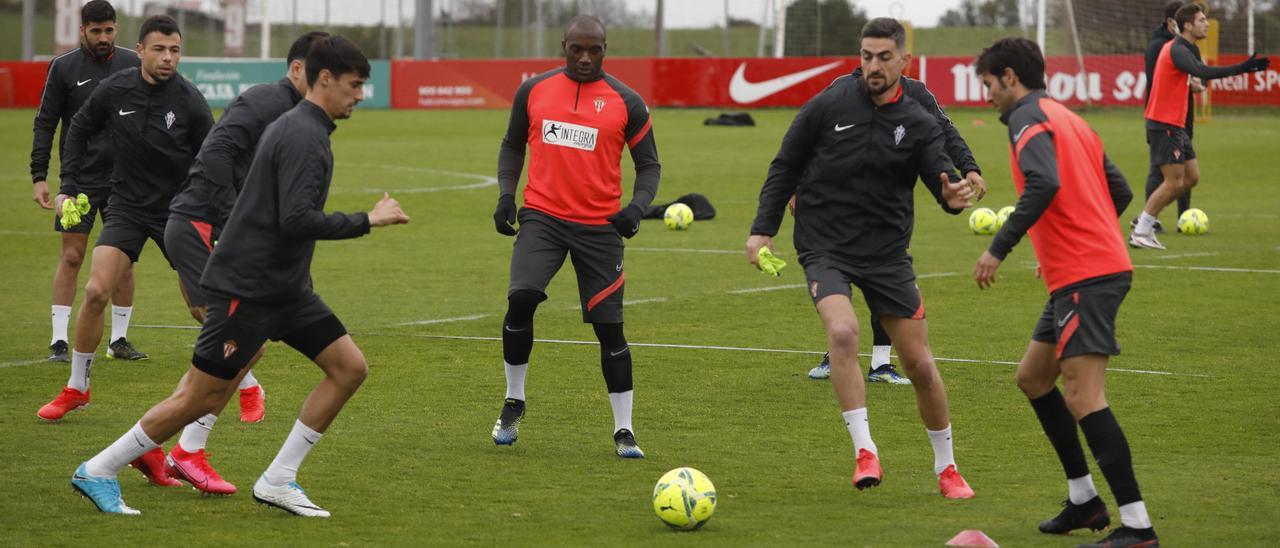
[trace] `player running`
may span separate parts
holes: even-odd
[[[370,65],[357,46],[338,35],[316,41],[304,60],[309,88],[304,100],[269,126],[262,137],[236,205],[199,283],[208,294],[207,315],[196,343],[192,365],[172,395],[149,410],[126,434],[77,468],[71,484],[105,513],[139,514],[123,502],[116,475],[123,465],[167,439],[191,421],[218,409],[236,387],[235,380],[267,339],[281,340],[309,357],[326,375],[308,397],[283,447],[252,489],[255,500],[306,517],[328,517],[330,513],[310,501],[295,479],[303,460],[368,374],[366,360],[338,318],[312,289],[310,269],[316,241],[356,238],[376,227],[409,222],[397,201],[385,195],[369,213],[323,213],[334,169],[330,138],[336,120],[349,118],[363,96],[362,89],[370,74]]]
[[[920,177],[945,211],[955,215],[971,205],[972,187],[948,176],[954,168],[945,151],[943,133],[934,117],[904,92],[900,75],[911,59],[905,51],[905,29],[894,19],[876,18],[862,29],[861,53],[866,79],[841,78],[803,106],[788,131],[761,190],[758,211],[745,247],[750,262],[758,267],[758,251],[771,247],[789,197],[796,196],[795,245],[808,282],[808,289],[828,335],[832,384],[855,449],[857,464],[852,483],[860,489],[877,486],[882,478],[881,464],[868,426],[865,384],[858,370],[859,326],[851,301],[850,283],[859,287],[872,313],[878,315],[899,351],[904,368],[912,383],[920,412],[934,450],[934,467],[941,493],[948,498],[971,498],[975,494],[955,467],[946,391],[928,345],[924,305],[907,251],[913,227],[915,178]]]
[[[34,121],[34,137],[31,156],[31,175],[33,182],[33,200],[46,210],[53,208],[46,179],[54,134],[59,122],[63,129],[59,139],[59,155],[65,157],[64,146],[72,118],[104,78],[122,70],[140,65],[139,57],[134,51],[116,46],[116,11],[106,0],[93,0],[82,6],[80,27],[81,47],[53,59],[50,65],[39,108]],[[83,165],[80,189],[87,197],[90,209],[77,224],[65,229],[55,215],[54,230],[61,233],[61,253],[54,277],[51,312],[52,326],[49,361],[70,362],[68,328],[76,291],[77,277],[83,262],[89,234],[97,216],[105,217],[110,188],[111,162],[106,132],[90,136]],[[134,270],[129,268],[112,296],[112,329],[107,355],[111,358],[135,360],[148,358],[147,354],[137,350],[126,338],[131,315],[134,291]]]
[[[179,275],[180,286],[192,316],[200,323],[204,322],[210,297],[199,285],[200,278],[245,180],[257,143],[268,125],[297,104],[306,92],[305,57],[314,41],[328,37],[328,32],[312,31],[298,38],[291,46],[286,59],[287,75],[276,83],[251,87],[231,102],[204,142],[193,163],[186,182],[170,203],[170,214],[165,231],[165,240],[170,262]],[[186,481],[198,490],[213,494],[234,494],[237,487],[223,479],[207,461],[206,442],[221,411],[220,407],[187,425],[166,459],[166,468],[170,476]],[[264,390],[250,371],[264,351],[260,348],[237,378],[240,400],[240,419],[244,422],[260,422],[264,416]]]
[[[1162,209],[1196,185],[1199,180],[1198,160],[1185,126],[1190,104],[1186,96],[1190,77],[1204,81],[1245,73],[1267,70],[1271,61],[1267,57],[1258,58],[1256,53],[1242,63],[1226,67],[1211,67],[1202,63],[1193,51],[1195,42],[1207,38],[1209,23],[1203,7],[1193,2],[1177,10],[1175,17],[1180,34],[1163,47],[1156,62],[1153,81],[1145,112],[1146,124],[1150,146],[1151,163],[1160,167],[1164,181],[1150,196],[1130,235],[1129,245],[1135,248],[1165,249],[1155,236],[1154,226]]]
[[[1155,546],[1159,543],[1138,488],[1127,440],[1105,397],[1104,379],[1109,357],[1121,352],[1114,332],[1118,310],[1132,283],[1132,265],[1116,221],[1133,197],[1123,176],[1105,155],[1101,140],[1080,117],[1045,94],[1044,60],[1037,44],[1024,38],[1004,38],[982,52],[975,67],[1009,131],[1013,179],[1019,195],[1015,210],[974,266],[977,285],[984,290],[994,284],[997,268],[1025,233],[1029,235],[1050,297],[1017,370],[1017,384],[1028,398],[1066,473],[1069,495],[1060,514],[1039,524],[1041,532],[1063,534],[1082,528],[1101,530],[1109,525],[1111,519],[1093,483],[1077,433],[1077,422],[1119,505],[1122,525],[1093,547]],[[1062,376],[1066,395],[1056,387],[1057,377]]]
[[[621,235],[631,239],[638,231],[640,220],[656,194],[661,175],[648,109],[637,93],[601,69],[607,48],[604,24],[594,17],[578,16],[569,21],[562,43],[567,67],[534,76],[517,89],[507,132],[500,149],[498,174],[500,195],[494,215],[497,232],[516,237],[511,263],[507,310],[502,330],[507,396],[491,434],[496,445],[514,444],[525,409],[524,382],[534,338],[532,321],[538,304],[547,298],[544,291],[569,254],[576,272],[584,322],[591,323],[600,344],[601,366],[614,416],[613,440],[618,457],[641,458],[645,455],[635,442],[632,421],[632,357],[623,331],[624,247]],[[630,204],[619,210],[621,191],[620,159],[623,147],[628,146],[637,171]],[[531,155],[523,208],[517,213],[515,196],[527,144]],[[519,235],[512,225],[519,219]]]

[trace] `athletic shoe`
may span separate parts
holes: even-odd
[[[65,363],[70,362],[69,349],[68,341],[59,340],[54,342],[49,346],[50,354],[47,361],[54,362],[61,362]]]
[[[73,474],[71,481],[71,485],[76,492],[93,502],[101,512],[131,515],[137,515],[141,512],[126,505],[122,498],[119,483],[116,478],[100,478],[90,476],[86,470],[86,465],[82,462]]]
[[[330,512],[319,507],[311,501],[296,481],[283,486],[276,486],[268,483],[264,473],[255,483],[253,489],[253,498],[259,503],[279,508],[296,515],[306,517],[330,517]]]
[[[110,343],[106,354],[108,358],[136,361],[137,360],[145,360],[149,359],[149,355],[136,349],[126,338],[122,337]]]
[[[856,464],[856,469],[852,481],[853,485],[860,490],[880,485],[882,477],[882,469],[879,461],[877,455],[866,449],[859,449]]]
[[[1115,529],[1107,536],[1096,543],[1077,545],[1077,548],[1156,548],[1160,547],[1154,528],[1139,529],[1122,526]]]
[[[163,487],[178,487],[183,486],[181,482],[169,476],[166,471],[166,458],[163,450],[157,447],[131,462],[130,466],[142,473],[151,484]]]
[[[1161,222],[1158,219],[1153,226],[1153,234],[1164,234],[1165,231]],[[1136,228],[1138,222],[1138,218],[1136,217],[1132,219],[1130,224],[1131,228]]]
[[[974,492],[957,470],[954,464],[947,467],[939,476],[939,488],[943,497],[951,499],[966,499],[973,498],[975,494]]]
[[[265,395],[265,391],[259,384],[249,388],[239,390],[240,410],[240,421],[248,423],[254,423],[262,421],[265,415],[265,409],[264,405]]]
[[[644,452],[638,447],[633,434],[630,430],[624,428],[618,430],[613,436],[616,448],[616,453],[619,457],[624,458],[635,459],[644,458]]]
[[[230,495],[236,493],[237,489],[234,485],[222,479],[213,467],[209,464],[207,459],[210,454],[203,449],[193,452],[188,452],[178,445],[172,449],[165,462],[165,469],[168,476],[185,481],[201,492],[216,495]]]
[[[492,431],[492,437],[495,445],[511,445],[517,440],[519,425],[525,412],[525,401],[512,398],[507,398]]]
[[[1067,534],[1073,530],[1085,528],[1095,531],[1101,531],[1110,525],[1110,518],[1104,502],[1099,495],[1079,505],[1071,503],[1069,499],[1062,502],[1063,510],[1055,517],[1041,522],[1038,527],[1042,533],[1057,534]]]
[[[829,379],[830,375],[830,369],[829,354],[824,354],[823,358],[820,364],[810,370],[808,376],[810,379],[819,380]]]
[[[1146,234],[1146,235],[1135,232],[1130,234],[1129,243],[1130,246],[1136,248],[1144,248],[1164,250],[1166,247],[1158,241],[1154,234]]]
[[[50,402],[41,407],[37,414],[39,418],[48,421],[57,421],[63,418],[68,412],[82,408],[87,407],[90,401],[90,389],[82,392],[69,387],[64,387],[60,394]]]
[[[868,374],[868,381],[886,383],[898,385],[911,385],[910,379],[899,375],[892,364],[886,364],[870,370]]]

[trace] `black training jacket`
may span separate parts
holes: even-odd
[[[980,173],[982,172],[966,142],[960,134],[952,121],[938,103],[936,98],[922,81],[903,76],[900,81],[903,89],[903,93],[915,100],[929,113],[933,116],[942,130],[944,137],[946,151],[955,166],[963,175],[972,171]],[[860,66],[852,74],[852,78],[862,79],[862,70]],[[832,85],[845,78],[836,79]]]

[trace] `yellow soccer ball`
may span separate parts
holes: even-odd
[[[996,231],[999,231],[1007,221],[1009,217],[1015,210],[1014,206],[1007,206],[1002,208],[997,212],[996,227]]]
[[[707,522],[715,511],[717,496],[714,486],[705,474],[693,468],[681,467],[672,470],[663,475],[655,486],[652,500],[654,511],[665,524],[674,529],[685,530],[696,530]]]
[[[1183,212],[1179,218],[1177,224],[1177,228],[1180,233],[1187,235],[1203,235],[1209,231],[1209,221],[1207,216],[1202,210],[1195,208],[1191,208]]]
[[[968,223],[972,233],[978,235],[991,235],[996,232],[997,216],[995,212],[988,208],[978,208],[971,213]]]
[[[675,230],[684,230],[690,227],[694,220],[694,213],[690,207],[682,203],[674,203],[666,208],[664,215],[664,223],[668,229]]]

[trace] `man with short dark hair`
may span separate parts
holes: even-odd
[[[595,17],[577,16],[567,24],[562,44],[567,66],[529,78],[517,90],[506,134],[500,147],[498,175],[500,194],[494,217],[497,232],[516,237],[511,261],[508,306],[502,329],[506,397],[490,436],[497,445],[513,445],[525,412],[524,380],[533,343],[533,318],[538,305],[547,298],[544,291],[569,254],[576,270],[583,321],[591,324],[599,343],[601,366],[614,418],[613,437],[615,453],[621,458],[642,458],[644,454],[635,441],[632,423],[632,357],[623,331],[624,247],[622,237],[631,238],[639,231],[639,221],[656,194],[661,172],[648,109],[637,93],[601,69],[607,48],[605,26]],[[620,160],[624,145],[630,149],[636,173],[631,203],[620,209],[621,185]],[[531,154],[528,183],[524,191],[524,207],[517,211],[515,196],[527,145]],[[519,218],[519,232],[512,226]]]
[[[254,500],[306,517],[327,517],[331,514],[311,501],[295,480],[301,463],[367,376],[367,362],[339,319],[313,290],[310,269],[316,241],[356,238],[368,233],[371,228],[409,222],[398,203],[386,195],[366,214],[323,213],[334,169],[330,138],[336,120],[349,118],[363,96],[363,87],[370,74],[370,64],[357,46],[336,35],[316,41],[305,58],[308,87],[306,98],[270,125],[262,136],[240,194],[200,281],[201,288],[208,292],[207,314],[196,343],[191,366],[172,395],[152,408],[125,435],[76,469],[71,485],[106,513],[139,514],[123,502],[115,475],[130,460],[162,443],[191,421],[218,408],[236,387],[235,380],[267,339],[280,340],[303,353],[326,373],[304,403],[298,418],[279,453],[253,487]]]
[[[53,138],[58,124],[63,125],[59,140],[60,155],[65,155],[64,146],[72,118],[104,78],[127,68],[140,66],[139,57],[134,51],[116,46],[116,11],[106,0],[92,0],[81,8],[80,47],[53,59],[50,63],[47,77],[34,123],[31,168],[34,202],[46,209],[52,209],[47,177]],[[89,210],[78,223],[65,229],[55,214],[54,230],[61,233],[61,252],[54,276],[51,313],[52,329],[49,361],[70,362],[68,327],[76,291],[78,274],[83,262],[89,234],[97,217],[105,218],[110,188],[111,156],[108,150],[107,134],[103,132],[90,137],[80,189],[88,198]],[[129,268],[115,292],[110,296],[112,303],[112,335],[109,340],[108,357],[129,360],[146,359],[148,355],[137,350],[126,338],[132,311],[134,288],[134,270]]]
[[[1163,21],[1154,31],[1144,55],[1146,81],[1144,97],[1144,105],[1149,102],[1157,59],[1165,44],[1174,39],[1177,33],[1176,13],[1185,3],[1181,0],[1173,0],[1165,4]],[[1193,77],[1189,80],[1188,105],[1185,127],[1189,141],[1193,137],[1194,111],[1194,94],[1204,91],[1204,83],[1198,78]],[[1159,186],[1163,179],[1159,166],[1151,162],[1144,194],[1149,198]],[[1191,207],[1191,191],[1189,190],[1177,199],[1177,207],[1179,215]],[[1153,228],[1156,235],[1164,232],[1163,226],[1158,219]],[[1191,50],[1197,59],[1201,58],[1199,48],[1192,43]],[[1134,217],[1131,222],[1131,227],[1136,226],[1139,218]]]
[[[1076,529],[1104,530],[1111,522],[1105,506],[1093,483],[1077,431],[1079,426],[1118,503],[1122,525],[1098,543],[1083,546],[1110,547],[1159,546],[1136,480],[1128,442],[1105,397],[1104,380],[1109,357],[1121,352],[1115,333],[1118,310],[1131,285],[1133,268],[1116,220],[1133,197],[1123,176],[1106,157],[1101,140],[1082,118],[1045,94],[1044,60],[1036,43],[1024,38],[1005,38],[983,51],[975,63],[977,71],[1008,128],[1015,189],[1020,193],[1015,210],[974,266],[975,279],[980,289],[992,287],[998,267],[1025,233],[1031,238],[1039,268],[1050,295],[1016,373],[1018,387],[1026,394],[1066,473],[1069,495],[1060,514],[1039,524],[1042,533],[1066,534]],[[1063,377],[1065,396],[1056,386],[1057,377]]]
[[[898,349],[934,452],[934,470],[942,496],[964,500],[975,495],[955,465],[946,391],[929,349],[924,304],[907,250],[913,229],[915,180],[920,178],[944,210],[955,215],[970,206],[974,193],[970,185],[949,176],[954,168],[945,151],[943,133],[934,117],[903,92],[901,77],[911,58],[905,51],[905,29],[894,19],[876,18],[862,28],[861,55],[865,79],[842,78],[810,100],[797,114],[772,164],[760,194],[758,211],[745,247],[749,261],[758,267],[759,250],[772,247],[772,236],[778,232],[789,197],[796,196],[794,240],[810,294],[827,333],[833,387],[856,453],[856,468],[851,482],[859,489],[878,486],[883,474],[867,418],[866,388],[858,367],[859,324],[852,305],[850,283],[859,287],[872,313],[878,315]]]

